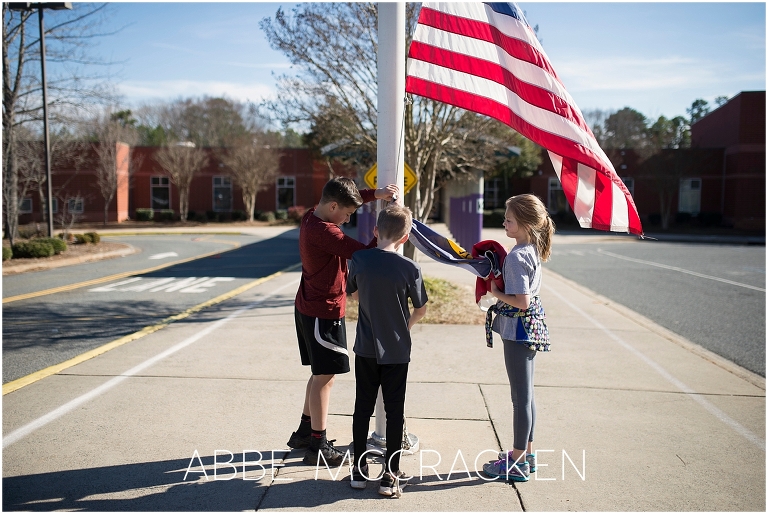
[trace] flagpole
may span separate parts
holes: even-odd
[[[401,197],[397,202],[402,204],[402,196],[404,188],[404,132],[403,128],[405,87],[405,2],[378,2],[378,41],[377,64],[378,86],[377,99],[377,185],[382,186],[396,183],[401,191]],[[375,429],[371,436],[375,446],[386,447],[386,418],[380,389],[376,405],[376,416]],[[405,431],[406,444],[402,448],[417,452],[418,439],[414,434],[409,434]],[[378,200],[376,216],[383,207],[384,201]]]

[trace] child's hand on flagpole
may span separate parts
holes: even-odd
[[[393,184],[390,184],[382,188],[375,189],[375,196],[377,199],[381,199],[392,202],[392,201],[397,202],[398,198],[400,198],[399,189],[397,185]]]

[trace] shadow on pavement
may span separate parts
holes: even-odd
[[[238,475],[229,480],[225,478],[234,476],[232,469],[224,464],[229,455],[218,455],[218,481],[213,478],[214,456],[203,456],[200,461],[195,458],[150,462],[54,472],[24,476],[3,478],[3,511],[42,511],[65,510],[94,511],[240,511],[256,509],[266,491],[270,478],[269,461],[265,463],[267,476],[261,481],[251,480],[261,475],[261,470],[250,464],[246,467],[249,480],[242,480],[242,457],[235,454],[233,464],[237,466]],[[208,477],[207,482],[201,471],[200,462],[205,466]],[[261,453],[269,458],[269,450]],[[184,482],[188,467],[190,472]]]
[[[232,251],[162,269],[152,273],[134,276],[143,280],[116,287],[115,292],[88,293],[81,290],[18,302],[3,307],[3,384],[27,374],[60,362],[105,343],[155,324],[225,291],[221,284],[200,295],[165,291],[151,292],[153,279],[176,277],[190,281],[204,277],[233,277],[237,279],[256,279],[265,277],[300,262],[296,229],[277,237],[247,245]],[[205,309],[198,315],[188,318],[184,322],[206,322],[219,317],[231,309],[244,307],[252,303],[234,299],[224,306]],[[288,306],[292,301],[271,298],[263,303],[264,307]],[[32,358],[26,351],[38,353],[34,370],[28,365]],[[117,284],[131,279],[122,278],[110,283]],[[109,283],[99,287],[110,287]]]
[[[200,259],[165,268],[157,271],[141,275],[144,278],[193,277],[229,277],[251,279],[256,279],[270,275],[300,261],[297,234],[298,228],[273,238],[246,245],[235,250],[224,252]]]

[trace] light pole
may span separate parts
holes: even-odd
[[[60,3],[9,3],[9,9],[19,11],[29,11],[38,10],[39,18],[40,45],[41,63],[41,73],[44,125],[44,153],[46,172],[46,212],[48,231],[48,236],[52,238],[53,234],[52,184],[50,158],[50,148],[48,118],[47,93],[44,20],[43,10],[46,9],[59,10],[72,9],[72,5],[69,1]]]

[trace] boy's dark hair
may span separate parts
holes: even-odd
[[[392,204],[380,211],[377,221],[377,226],[379,238],[391,241],[397,241],[410,232],[412,224],[412,213],[408,207]]]
[[[335,202],[343,207],[359,207],[364,203],[362,198],[355,183],[352,179],[345,177],[337,177],[328,181],[324,186],[320,203],[326,203]]]

